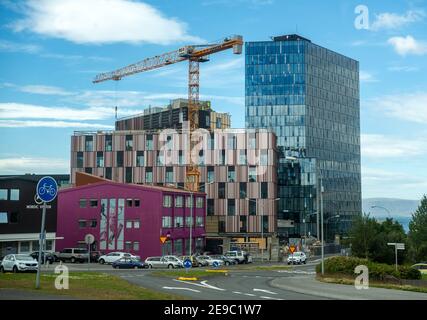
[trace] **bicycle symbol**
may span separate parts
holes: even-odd
[[[40,187],[38,191],[39,195],[44,195],[46,193],[52,196],[54,196],[56,194],[56,190],[55,189],[52,185],[47,185],[45,182],[42,187]]]

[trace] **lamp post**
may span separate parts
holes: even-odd
[[[263,221],[264,213],[264,205],[263,203],[261,214],[261,237],[262,241],[261,254],[261,260],[263,263],[264,251],[264,243],[263,245],[264,237],[264,225]],[[256,203],[256,199],[252,199],[246,198],[246,200],[251,201]],[[277,201],[281,199],[279,198],[277,198],[272,201]]]
[[[390,210],[385,207],[381,206],[373,205],[375,206],[371,206],[371,208],[379,208],[384,210],[388,213],[388,217],[391,218],[391,214]]]

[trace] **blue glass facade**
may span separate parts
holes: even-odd
[[[319,184],[318,177],[322,177],[324,188],[324,203],[325,231],[331,238],[335,233],[344,234],[348,229],[352,216],[361,212],[360,144],[359,62],[312,43],[306,39],[295,35],[277,37],[272,41],[247,42],[245,46],[245,82],[246,128],[268,128],[276,132],[279,151],[278,180],[278,194],[281,199],[278,208],[278,218],[281,220],[294,221],[294,227],[279,228],[279,235],[286,237],[298,237],[302,235],[317,235],[317,216]]]

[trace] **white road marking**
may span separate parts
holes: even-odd
[[[277,293],[267,290],[264,289],[260,289],[254,288],[253,291],[258,292],[264,292],[264,293],[276,295]]]
[[[278,300],[284,300],[282,299],[271,297],[265,296],[261,296],[259,297],[263,299]]]
[[[163,287],[163,289],[174,290],[186,290],[194,292],[200,293],[200,291],[195,289],[180,287],[169,287],[165,286],[167,287]]]
[[[175,281],[180,282],[197,286],[212,289],[222,291],[227,291],[224,289],[220,288],[210,285],[205,282],[207,282],[206,280],[201,282],[199,285],[199,283],[189,282],[181,280],[173,279]]]
[[[253,297],[257,295],[249,293],[245,293],[234,291],[233,292],[233,293],[242,295],[249,296]]]
[[[298,274],[308,274],[313,275],[311,274],[316,274],[316,272],[312,271],[295,270],[277,270],[277,272],[281,273]]]

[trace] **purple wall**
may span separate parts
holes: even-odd
[[[162,229],[162,216],[172,216],[172,223],[175,216],[191,216],[191,208],[163,208],[163,195],[171,195],[173,200],[176,195],[190,196],[192,194],[142,186],[121,184],[112,182],[102,182],[84,186],[60,190],[58,197],[57,224],[57,236],[65,239],[56,241],[56,247],[58,251],[68,247],[79,247],[79,241],[83,241],[86,234],[94,234],[96,241],[96,250],[104,252],[123,251],[139,255],[143,259],[149,256],[162,255],[162,245],[159,238],[161,233],[165,235],[170,231],[170,239],[173,245],[175,239],[182,239],[183,254],[188,252],[188,248],[185,248],[185,238],[189,239],[189,227]],[[107,219],[111,224],[107,226],[107,230],[112,229],[107,236],[116,235],[113,239],[114,249],[110,247],[107,240],[106,249],[100,248],[101,206],[102,199],[108,199],[109,204],[111,199],[115,199],[115,214],[112,219]],[[117,241],[118,231],[118,199],[124,199],[124,204],[123,249],[118,249],[119,241]],[[205,232],[205,227],[193,227],[193,252],[195,251],[195,238],[204,238]],[[197,194],[203,198],[203,208],[194,208],[195,216],[203,217],[205,222],[206,199],[204,194]],[[93,228],[89,225],[83,229],[79,225],[79,220],[97,220],[96,227]],[[126,229],[127,220],[140,220],[139,229]],[[139,250],[126,249],[126,241],[139,242]],[[139,207],[128,207],[126,199],[140,199]],[[80,199],[87,199],[86,208],[80,208]],[[90,199],[98,201],[97,207],[90,207]],[[110,214],[110,206],[108,206],[106,212]]]

